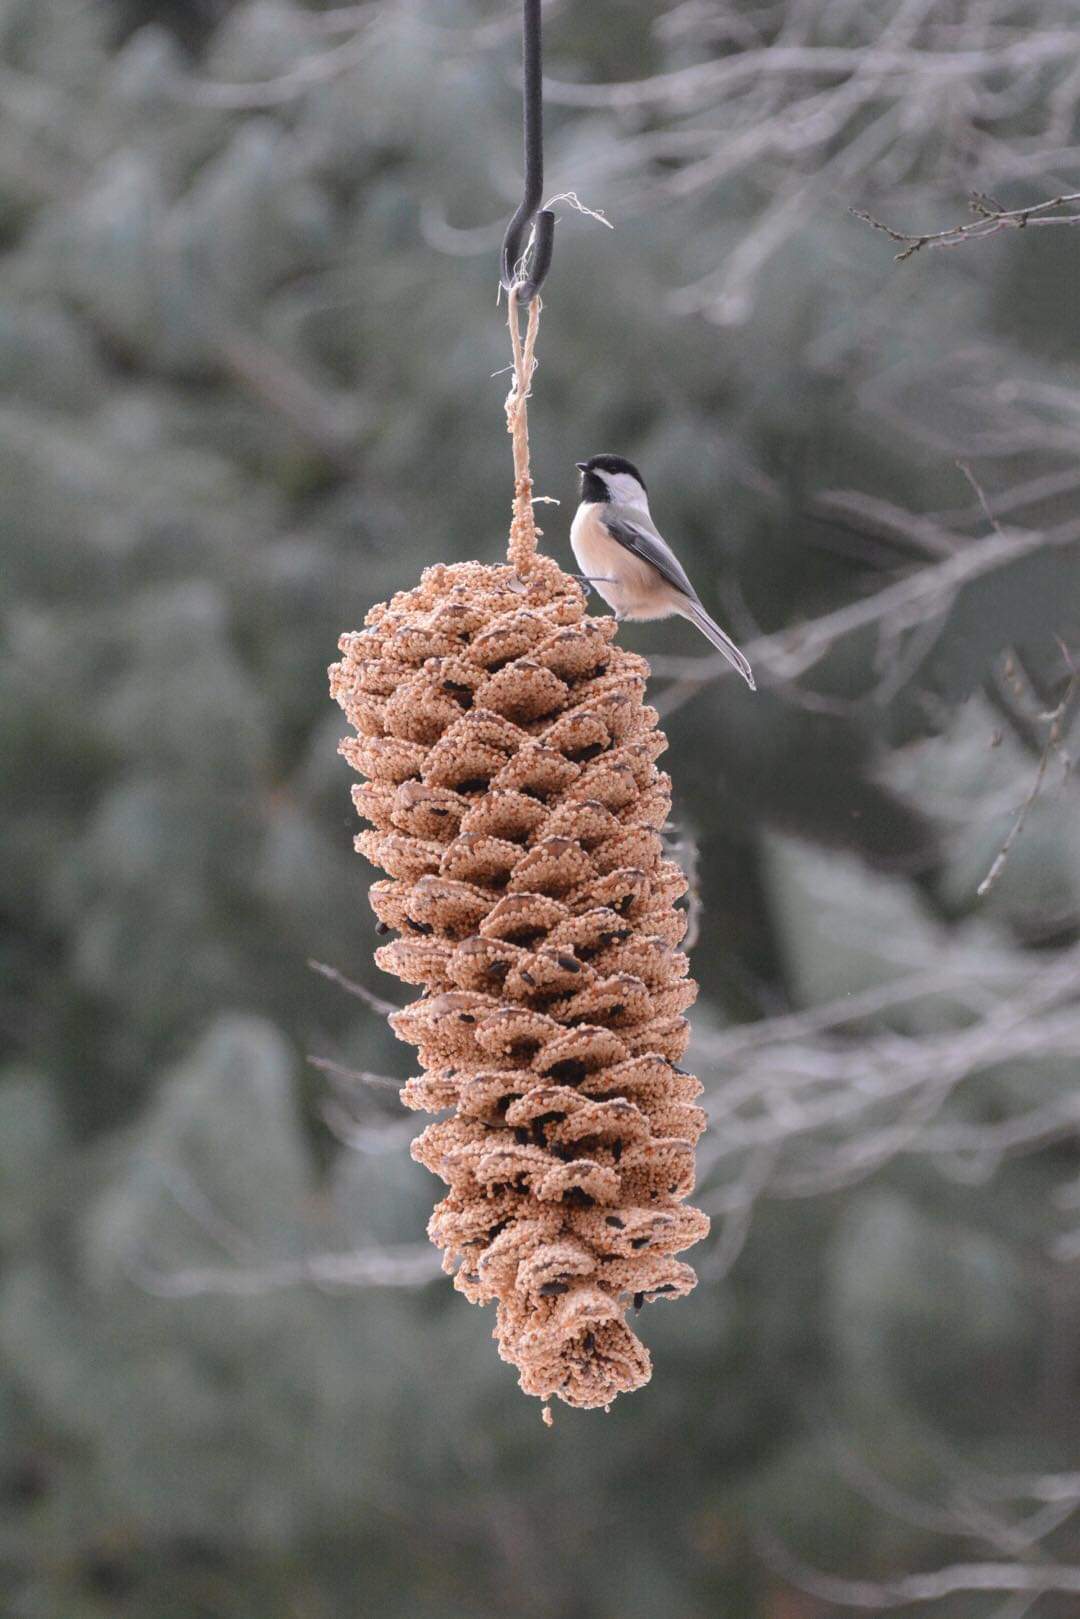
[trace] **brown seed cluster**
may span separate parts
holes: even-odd
[[[708,1218],[684,1202],[694,1185],[694,1146],[705,1124],[698,1081],[676,1067],[689,1040],[685,1012],[697,993],[682,952],[684,875],[664,853],[660,832],[670,809],[670,781],[654,763],[667,744],[645,699],[646,660],[614,644],[614,620],[586,616],[583,591],[550,559],[538,555],[523,582],[511,567],[468,563],[428,568],[418,587],[370,610],[364,631],[343,635],[330,687],[357,733],[340,750],[366,780],[353,789],[357,809],[371,824],[356,846],[389,877],[373,884],[370,898],[382,929],[400,935],[377,952],[378,964],[424,992],[391,1020],[399,1037],[417,1046],[423,1071],[401,1093],[409,1107],[444,1114],[415,1140],[412,1155],[449,1185],[428,1229],[458,1287],[472,1302],[497,1302],[495,1337],[528,1394],[598,1407],[649,1380],[650,1355],[626,1322],[629,1307],[686,1294],[697,1278],[676,1255],[706,1235]]]

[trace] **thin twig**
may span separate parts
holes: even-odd
[[[916,572],[870,596],[838,608],[804,624],[761,637],[745,648],[756,672],[761,667],[759,686],[771,686],[802,674],[823,658],[841,637],[889,619],[918,624],[932,614],[947,612],[958,588],[1037,551],[1071,545],[1080,540],[1080,522],[1073,521],[1045,531],[1015,530],[985,538]],[[653,659],[654,672],[677,670],[682,677],[660,695],[656,705],[662,714],[669,714],[730,667],[722,656]]]
[[[440,1273],[439,1256],[426,1244],[410,1244],[396,1247],[360,1249],[349,1252],[320,1254],[244,1267],[194,1267],[165,1271],[140,1258],[130,1259],[127,1268],[132,1280],[144,1290],[164,1298],[190,1298],[202,1296],[256,1296],[305,1283],[325,1287],[409,1287],[425,1285]]]
[[[415,1125],[410,1119],[381,1117],[373,1122],[364,1123],[356,1119],[347,1108],[332,1100],[324,1103],[320,1110],[323,1121],[331,1133],[344,1145],[367,1156],[377,1156],[404,1151],[408,1143],[415,1133]]]
[[[1075,46],[1075,34],[1064,30],[1047,30],[1038,36],[1028,35],[998,49],[972,49],[941,52],[904,47],[879,49],[863,44],[849,46],[768,44],[760,48],[731,54],[644,79],[608,83],[559,81],[544,77],[544,95],[551,104],[587,108],[637,108],[650,104],[670,104],[686,112],[722,94],[730,96],[744,85],[772,76],[824,75],[831,78],[869,71],[905,87],[915,80],[945,94],[948,86],[976,74],[1030,67],[1058,59]]]
[[[230,111],[246,111],[283,106],[315,87],[326,84],[358,67],[370,49],[371,22],[377,20],[373,14],[366,28],[326,51],[302,57],[295,67],[277,77],[262,81],[228,82],[200,79],[186,81],[178,95],[197,106]]]
[[[347,399],[324,388],[260,336],[220,322],[214,322],[213,336],[215,351],[224,370],[243,388],[281,415],[295,433],[309,442],[325,459],[345,475],[355,473],[354,448],[357,430],[356,416]]]
[[[824,491],[813,498],[809,507],[811,515],[851,528],[857,534],[881,537],[895,544],[904,543],[924,556],[940,558],[954,554],[966,542],[931,518],[910,512],[884,499],[852,490],[836,489]]]
[[[1029,225],[1080,225],[1080,212],[1052,218],[1053,211],[1080,203],[1080,193],[1063,194],[1022,208],[1006,209],[992,199],[980,193],[971,193],[969,205],[976,218],[937,232],[913,233],[900,231],[879,220],[864,209],[856,208],[849,210],[854,216],[903,247],[895,256],[896,263],[907,260],[924,248],[954,246],[970,239],[992,235],[1004,229],[1023,229]]]
[[[1080,681],[1080,671],[1066,648],[1061,647],[1070,671],[1070,678],[1060,702],[1048,717],[1049,725],[1046,742],[1039,760],[1032,786],[999,852],[977,890],[978,897],[983,898],[990,893],[1003,872],[1011,851],[1022,831],[1028,816],[1041,791],[1051,756],[1060,751],[1065,720]]]
[[[387,1076],[351,1068],[330,1059],[310,1055],[305,1059],[309,1065],[318,1070],[339,1079],[373,1088],[382,1088],[400,1091],[403,1081]]]
[[[333,967],[310,958],[307,965],[312,969],[363,1001],[382,1016],[388,1017],[400,1011],[400,1007],[376,994],[364,986],[349,979]]]
[[[793,1585],[828,1602],[848,1607],[878,1610],[934,1601],[963,1592],[1020,1592],[1080,1594],[1080,1567],[1048,1563],[1020,1564],[997,1562],[955,1564],[929,1573],[910,1575],[888,1582],[848,1579],[821,1572],[794,1556],[779,1538],[761,1529],[754,1535],[762,1559]]]
[[[999,520],[992,509],[986,494],[971,466],[961,459],[956,459],[956,466],[968,483],[975,495],[980,508],[990,527],[1000,536],[1003,532]]]

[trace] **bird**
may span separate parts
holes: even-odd
[[[575,464],[580,474],[580,501],[571,526],[570,542],[584,582],[594,586],[614,611],[616,621],[658,619],[677,614],[691,621],[737,670],[752,690],[756,690],[752,669],[744,654],[707,613],[686,573],[652,520],[645,481],[635,464],[618,455],[601,454]]]

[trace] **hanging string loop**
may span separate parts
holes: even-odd
[[[517,286],[511,288],[509,296],[509,321],[513,358],[513,379],[506,403],[507,426],[512,438],[515,482],[512,519],[507,558],[520,579],[527,578],[532,568],[540,531],[535,524],[528,433],[527,405],[533,373],[536,367],[535,346],[542,300],[537,298],[529,305],[525,333],[522,339],[519,321]]]

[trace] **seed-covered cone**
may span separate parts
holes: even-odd
[[[685,1012],[697,993],[682,952],[684,874],[665,854],[660,832],[670,809],[670,780],[654,764],[667,743],[644,696],[647,662],[614,643],[614,619],[587,617],[582,589],[549,558],[537,556],[524,582],[511,567],[466,563],[428,568],[418,587],[370,610],[364,631],[343,635],[330,689],[357,732],[340,749],[365,780],[353,790],[357,808],[373,829],[360,833],[356,847],[389,876],[369,896],[382,929],[401,935],[377,951],[378,964],[424,993],[391,1020],[399,1037],[418,1047],[422,1071],[401,1093],[409,1107],[446,1115],[416,1138],[412,1154],[450,1187],[428,1226],[458,1289],[475,1303],[497,1302],[495,1337],[527,1393],[597,1407],[649,1380],[651,1358],[625,1320],[629,1307],[689,1292],[696,1274],[675,1256],[706,1235],[708,1218],[684,1202],[694,1183],[694,1146],[705,1124],[698,1081],[676,1067],[689,1040]]]

